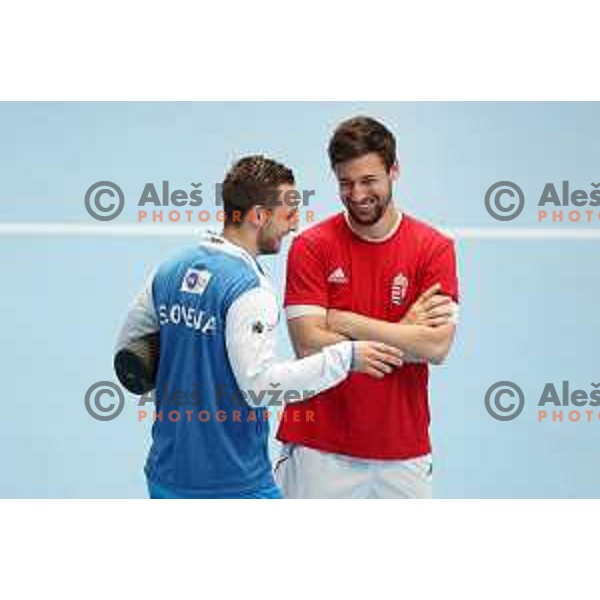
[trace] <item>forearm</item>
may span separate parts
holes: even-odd
[[[278,321],[278,306],[272,290],[264,288],[256,288],[243,294],[234,301],[228,310],[225,327],[226,344],[229,361],[239,387],[246,395],[248,404],[252,407],[264,406],[274,397],[292,402],[301,400],[311,393],[319,393],[338,384],[346,378],[352,366],[353,347],[351,342],[336,344],[301,360],[281,360],[276,352],[277,341],[275,332]],[[255,327],[258,322],[263,327]]]
[[[293,346],[297,356],[301,358],[314,354],[321,351],[327,347],[342,341],[348,341],[349,337],[333,330],[327,327],[324,318],[321,323],[316,319],[307,327],[295,318],[288,321],[288,326]]]
[[[244,361],[238,360],[244,350],[236,353],[237,360],[232,361],[233,370],[241,390],[247,394],[247,400],[251,407],[267,406],[274,397],[286,402],[299,402],[337,385],[347,377],[352,364],[352,342],[346,342],[342,344],[335,344],[311,356],[297,360],[281,360],[270,350],[263,349],[256,355],[248,353]]]
[[[448,352],[452,338],[453,326],[447,326],[435,328],[418,325],[408,325],[400,323],[392,323],[371,318],[354,313],[343,311],[334,311],[328,321],[329,327],[340,334],[359,340],[374,340],[386,343],[399,348],[409,354],[434,362],[440,362],[444,359]]]
[[[153,273],[145,283],[142,289],[137,295],[129,307],[126,318],[119,332],[115,350],[116,352],[126,347],[132,342],[159,330],[159,320],[153,303],[152,294],[152,282],[154,275]]]

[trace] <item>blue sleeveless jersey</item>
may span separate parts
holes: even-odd
[[[201,245],[185,251],[160,266],[152,280],[152,297],[160,328],[160,356],[157,375],[155,419],[152,429],[152,444],[146,464],[145,472],[150,482],[176,490],[210,496],[220,492],[229,494],[274,485],[268,453],[268,438],[269,428],[264,409],[249,406],[236,382],[226,350],[225,323],[229,307],[241,295],[262,284],[258,264],[208,245]]]

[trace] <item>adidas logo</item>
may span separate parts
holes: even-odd
[[[340,267],[336,269],[329,275],[328,280],[329,283],[344,284],[349,282],[342,268]]]

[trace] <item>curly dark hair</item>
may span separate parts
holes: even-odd
[[[363,116],[357,116],[341,123],[336,129],[330,141],[328,151],[332,168],[345,161],[357,158],[369,153],[376,153],[382,158],[388,171],[396,161],[396,143],[394,135],[381,123],[369,117]]]
[[[268,206],[276,200],[276,188],[282,184],[295,184],[293,171],[284,165],[262,155],[251,155],[238,160],[227,173],[222,186],[222,195],[227,224],[240,225],[247,212],[255,205]],[[234,218],[234,212],[237,212],[236,218]]]

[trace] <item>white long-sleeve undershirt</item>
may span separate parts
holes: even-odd
[[[276,327],[279,320],[279,310],[274,293],[267,287],[260,286],[249,291],[237,298],[228,310],[225,327],[227,352],[235,377],[249,404],[254,407],[266,405],[273,396],[267,392],[275,389],[286,402],[296,402],[335,386],[347,377],[352,361],[352,341],[343,341],[324,348],[321,352],[302,359],[283,360],[278,357],[276,351]]]

